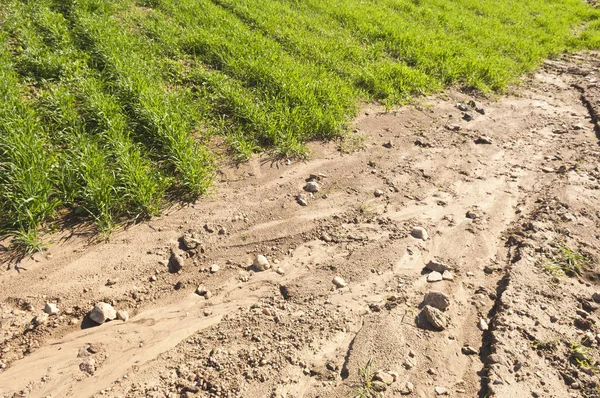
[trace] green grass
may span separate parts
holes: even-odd
[[[373,360],[369,359],[363,367],[359,367],[358,371],[360,380],[360,383],[353,395],[354,398],[377,398],[382,397],[382,393],[376,390],[375,386],[373,384],[373,378],[374,374],[373,365]]]
[[[502,91],[524,73],[533,70],[544,58],[567,51],[600,48],[600,11],[578,0],[204,0],[4,0],[0,9],[0,236],[12,236],[15,247],[25,253],[43,248],[41,234],[69,214],[93,222],[107,235],[119,222],[156,216],[167,200],[194,200],[209,190],[218,157],[209,147],[215,136],[227,144],[233,161],[245,161],[255,153],[265,151],[275,158],[307,157],[306,141],[342,137],[360,101],[378,101],[389,107],[455,84],[489,93]],[[361,147],[360,137],[346,135],[339,146],[348,153]]]
[[[581,276],[583,271],[589,268],[591,259],[578,251],[570,248],[562,244],[557,244],[557,246],[553,252],[551,257],[544,267],[544,271],[555,278],[566,275],[570,277]]]

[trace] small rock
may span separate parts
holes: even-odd
[[[428,305],[423,308],[421,314],[426,322],[432,327],[436,330],[442,330],[446,329],[447,325],[447,319],[441,311],[431,306]]]
[[[111,286],[115,285],[118,281],[119,280],[113,279],[108,279],[105,284],[107,286]]]
[[[213,313],[211,309],[207,308],[203,310],[204,317],[205,316],[209,316],[213,314],[211,313]]]
[[[373,380],[379,381],[387,385],[391,385],[395,380],[393,376],[390,374],[384,371],[381,370],[376,372],[373,376]]]
[[[210,273],[217,273],[220,269],[220,267],[216,264],[212,264],[210,267]]]
[[[399,392],[403,395],[409,395],[413,393],[414,391],[414,385],[409,380],[404,386],[404,388]]]
[[[347,282],[342,278],[338,276],[337,276],[333,278],[332,283],[338,288],[342,288],[347,286]]]
[[[296,196],[296,202],[302,206],[307,206],[308,204],[307,198],[305,194],[300,194]]]
[[[462,346],[461,352],[465,355],[475,355],[479,352],[476,349],[470,346],[464,346],[463,348]]]
[[[43,313],[36,316],[32,319],[32,324],[36,327],[38,327],[45,324],[48,320],[49,316],[47,313]]]
[[[328,243],[332,242],[332,240],[331,236],[325,233],[320,236],[320,238],[321,240]]]
[[[153,276],[150,276],[149,280],[150,282],[154,282],[157,281],[157,277],[155,275],[151,275]]]
[[[469,211],[466,213],[466,217],[470,219],[474,219],[473,220],[478,218],[478,214],[475,213],[471,211]]]
[[[96,369],[96,364],[94,358],[88,358],[81,362],[79,366],[80,370],[87,373],[91,375],[93,375]]]
[[[479,322],[479,326],[480,330],[485,331],[487,331],[489,328],[489,326],[485,319],[480,319]]]
[[[444,271],[442,275],[442,278],[443,280],[452,281],[454,280],[454,275],[449,271]]]
[[[109,304],[104,302],[98,302],[89,314],[89,318],[98,324],[102,324],[108,320],[112,320],[116,318],[117,314],[115,309]]]
[[[430,269],[428,270],[439,272],[437,273],[442,273],[448,270],[451,270],[451,267],[437,260],[431,260],[426,264],[425,268]]]
[[[276,271],[278,273],[276,274],[283,275],[285,274],[285,271],[282,269],[284,268],[278,267]]]
[[[443,275],[436,271],[432,271],[434,272],[429,273],[427,277],[427,282],[434,283],[434,282],[438,282],[443,280]]]
[[[593,325],[591,321],[588,319],[578,317],[574,319],[574,325],[579,329],[583,330],[587,330],[591,329]]]
[[[253,269],[258,272],[264,271],[271,268],[271,266],[269,262],[266,257],[262,255],[257,255],[259,256],[256,256],[253,262]]]
[[[374,196],[378,198],[379,197],[383,196],[384,195],[384,191],[380,189],[378,189],[374,191]]]
[[[411,235],[415,238],[425,240],[429,239],[428,238],[428,233],[426,229],[422,227],[418,226],[415,227],[414,226],[411,232]]]
[[[384,147],[388,149],[390,149],[394,147],[394,145],[392,141],[391,140],[383,144],[383,148]]]
[[[124,321],[122,322],[127,322],[129,319],[129,315],[127,311],[118,310],[116,314],[117,319]]]
[[[205,296],[208,291],[206,287],[203,285],[199,285],[195,292],[195,293],[201,296]]]
[[[493,142],[492,138],[491,138],[487,136],[479,136],[475,141],[476,144],[492,144]]]
[[[308,192],[315,193],[319,191],[320,189],[320,188],[319,184],[315,181],[308,181],[305,187],[304,186],[304,190]]]
[[[600,305],[600,292],[597,292],[592,295],[592,299],[595,303],[599,303]]]
[[[208,223],[207,222],[204,226],[205,231],[209,233],[214,233],[215,231],[215,227],[212,225]]]
[[[170,257],[168,264],[169,270],[172,273],[176,273],[180,271],[183,267],[185,262],[184,258],[178,254],[174,252],[173,252]]]
[[[439,291],[429,291],[425,296],[420,306],[421,308],[427,305],[431,306],[440,310],[444,311],[450,306],[450,301],[449,297],[445,294]]]
[[[556,171],[553,168],[549,167],[542,167],[541,170],[545,173],[553,173]]]
[[[445,388],[440,386],[436,386],[435,389],[434,388],[436,394],[440,396],[443,395],[448,395],[448,390]]]
[[[195,249],[202,244],[202,242],[196,239],[185,235],[180,238],[180,241],[182,245],[185,250],[193,250]]]
[[[44,310],[45,313],[49,315],[54,315],[58,314],[59,310],[56,304],[52,303],[46,303]]]

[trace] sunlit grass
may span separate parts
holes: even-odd
[[[223,136],[235,161],[240,162],[263,150],[278,158],[307,157],[306,141],[341,137],[361,101],[378,101],[389,107],[455,84],[484,92],[501,91],[523,74],[536,68],[544,58],[567,51],[600,48],[600,12],[580,0],[366,0],[36,0],[6,0],[0,12],[0,234],[14,236],[14,242],[25,254],[43,247],[39,232],[67,209],[75,209],[107,234],[124,219],[148,218],[159,213],[165,199],[195,200],[209,189],[214,171],[214,156],[206,145],[214,134]],[[359,149],[361,141],[347,138],[341,142],[348,152]]]

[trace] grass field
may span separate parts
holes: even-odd
[[[600,48],[600,12],[580,0],[103,0],[4,0],[0,7],[0,236],[10,236],[16,248],[25,252],[41,248],[40,232],[54,227],[68,215],[95,223],[102,232],[109,233],[119,222],[154,216],[168,200],[194,200],[209,188],[217,155],[208,147],[213,137],[223,137],[235,160],[242,161],[259,151],[269,151],[277,157],[305,157],[305,141],[338,137],[360,101],[378,101],[387,105],[406,103],[415,96],[436,91],[453,84],[488,92],[502,90],[520,75],[535,68],[546,57],[566,51]]]

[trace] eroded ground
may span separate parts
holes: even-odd
[[[597,269],[600,211],[600,150],[595,122],[600,96],[596,74],[600,62],[593,53],[550,62],[507,95],[490,100],[452,91],[388,113],[371,105],[355,121],[355,131],[344,147],[360,147],[360,136],[366,137],[364,150],[342,155],[335,144],[315,144],[310,162],[285,164],[258,158],[239,168],[224,166],[214,194],[189,207],[173,209],[160,218],[116,234],[109,243],[90,244],[84,230],[68,230],[57,236],[47,252],[16,264],[8,260],[0,278],[1,320],[0,337],[0,396],[55,397],[109,396],[114,397],[353,397],[365,384],[359,373],[370,361],[372,370],[386,370],[394,381],[386,387],[385,396],[599,397],[597,374],[600,288]],[[438,331],[420,315],[422,298],[431,290],[443,292],[451,304],[440,316],[446,328]],[[129,322],[115,320],[96,327],[85,316],[99,300],[130,313]],[[448,266],[454,279],[431,282],[426,266],[432,259]],[[302,207],[296,200],[311,174],[318,176],[320,190]],[[60,312],[34,326],[31,319],[41,314],[46,302],[56,303]],[[172,251],[182,254],[186,261],[180,272],[169,272],[167,261]],[[265,255],[273,268],[259,273],[248,269],[257,254]],[[188,251],[179,239],[192,236],[202,244]],[[426,228],[428,240],[413,237],[414,227]],[[348,285],[338,289],[332,278],[341,276]],[[210,292],[209,298],[195,293],[200,284]]]

